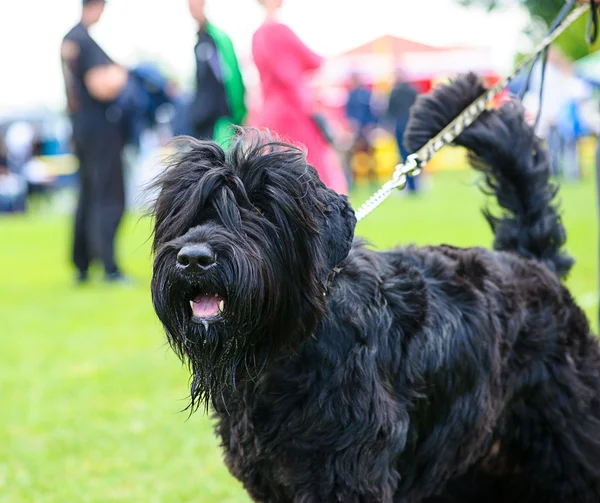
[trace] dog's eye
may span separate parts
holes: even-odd
[[[258,207],[255,206],[252,210],[252,212],[256,215],[264,215],[264,213],[262,209]]]

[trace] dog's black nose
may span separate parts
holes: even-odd
[[[215,256],[211,248],[206,244],[194,244],[184,246],[179,252],[177,256],[177,261],[180,268],[187,272],[194,273],[201,273],[206,271],[215,265],[216,261]]]

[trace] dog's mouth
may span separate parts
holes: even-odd
[[[201,294],[194,297],[190,302],[192,313],[192,321],[199,323],[209,320],[215,320],[221,317],[221,315],[225,309],[225,301],[219,294]]]

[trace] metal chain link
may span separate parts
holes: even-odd
[[[393,191],[404,189],[407,183],[407,176],[418,176],[422,170],[435,154],[441,150],[443,146],[451,143],[487,109],[495,98],[515,77],[522,69],[533,61],[559,36],[577,19],[589,9],[589,5],[585,4],[576,8],[550,33],[540,42],[531,55],[523,59],[513,72],[484,93],[473,102],[433,138],[416,152],[408,156],[405,162],[397,165],[391,180],[387,182],[361,206],[356,212],[357,221],[361,221],[388,198]]]

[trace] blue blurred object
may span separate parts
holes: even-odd
[[[582,121],[578,102],[574,99],[570,99],[560,107],[557,127],[562,138],[569,141],[574,141],[586,136],[591,133],[590,128]]]
[[[191,136],[195,135],[188,116],[188,111],[194,98],[194,94],[190,93],[188,94],[183,94],[175,99],[174,103],[175,111],[172,126],[173,135],[178,136],[182,135]]]
[[[49,156],[58,155],[62,154],[60,142],[58,138],[52,137],[46,137],[41,140],[41,155]]]
[[[511,95],[515,96],[519,96],[523,89],[525,85],[527,76],[527,72],[525,70],[521,70],[508,85],[507,89]]]
[[[361,132],[365,130],[368,127],[378,123],[378,119],[373,112],[371,105],[372,99],[372,93],[367,87],[356,87],[349,92],[346,104],[346,116],[348,119],[356,122]]]
[[[118,109],[120,120],[125,130],[126,140],[128,144],[139,146],[140,135],[146,129],[153,128],[157,122],[157,109],[166,104],[174,104],[176,98],[170,93],[170,82],[166,75],[153,63],[143,63],[136,66],[129,71],[129,79],[124,89],[113,105]]]

